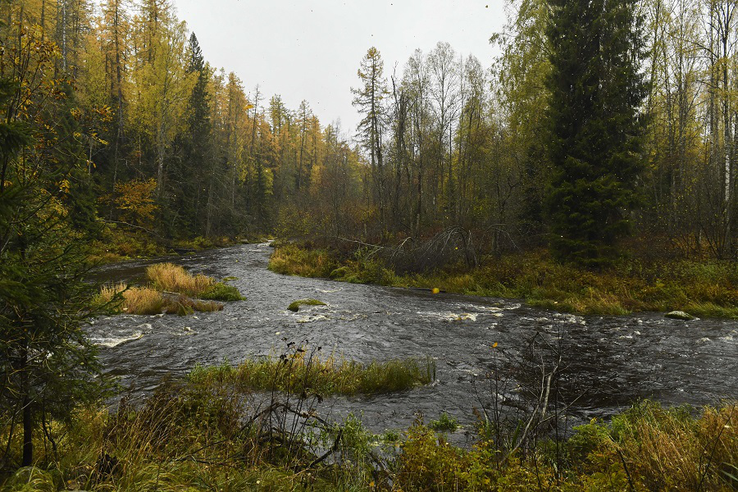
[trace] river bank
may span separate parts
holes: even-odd
[[[555,262],[543,251],[532,251],[482,259],[481,264],[472,268],[458,263],[420,273],[398,273],[389,263],[360,250],[348,255],[334,250],[308,247],[293,243],[282,243],[276,246],[269,268],[277,273],[317,278],[329,278],[339,281],[427,289],[477,296],[524,299],[529,305],[568,313],[592,315],[620,315],[638,312],[656,312],[683,311],[697,317],[738,319],[738,265],[732,261],[654,260],[624,259],[612,268],[597,272]]]
[[[420,420],[401,432],[375,434],[367,430],[355,416],[348,416],[342,423],[328,424],[297,398],[289,404],[275,401],[259,413],[243,413],[242,395],[212,381],[207,385],[173,383],[161,388],[142,406],[134,407],[121,404],[115,413],[95,408],[79,408],[71,422],[50,422],[48,430],[56,435],[53,447],[39,446],[35,466],[0,475],[1,490],[235,490],[285,490],[426,491],[430,490],[509,491],[540,490],[654,491],[729,491],[737,485],[738,431],[735,424],[738,408],[734,403],[695,412],[685,407],[667,410],[651,402],[641,402],[617,416],[608,424],[595,420],[576,429],[572,436],[558,438],[537,428],[521,433],[519,427],[496,427],[481,420],[474,433],[475,446],[466,450],[449,444],[445,432]],[[297,416],[296,425],[284,416]]]

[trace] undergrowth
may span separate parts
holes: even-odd
[[[420,420],[399,435],[373,435],[353,415],[337,425],[322,420],[308,407],[299,412],[283,403],[272,403],[263,411],[248,413],[243,399],[224,384],[203,385],[168,383],[137,407],[123,400],[115,411],[80,407],[72,424],[52,423],[47,431],[54,436],[54,447],[38,442],[38,456],[33,468],[14,468],[19,456],[3,455],[0,491],[73,489],[94,491],[129,490],[327,490],[480,491],[485,490],[618,491],[731,491],[738,485],[734,476],[738,455],[737,404],[705,408],[697,415],[685,408],[665,409],[652,402],[640,402],[608,424],[596,420],[575,429],[575,433],[561,443],[562,452],[556,456],[551,441],[543,441],[525,453],[517,453],[500,463],[495,442],[481,437],[471,449],[456,447]],[[8,427],[2,427],[3,438],[7,436]],[[304,419],[295,427],[292,419]]]
[[[470,267],[465,264],[454,264],[420,273],[398,273],[386,262],[359,249],[351,256],[342,256],[325,249],[308,250],[291,242],[277,247],[270,262],[270,269],[278,273],[315,277],[323,277],[347,282],[433,289],[462,294],[524,299],[532,305],[564,312],[584,314],[618,315],[641,311],[664,311],[681,310],[700,317],[718,317],[738,319],[738,269],[734,262],[715,260],[696,261],[680,260],[642,261],[636,258],[626,259],[606,270],[593,271],[555,262],[543,251],[533,251],[483,259],[478,266]]]

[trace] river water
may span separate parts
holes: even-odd
[[[288,342],[307,345],[307,349],[363,362],[411,357],[435,359],[437,381],[431,385],[391,395],[327,399],[320,408],[325,416],[340,420],[350,412],[361,417],[367,427],[375,431],[407,428],[420,413],[429,421],[445,411],[467,425],[475,420],[474,410],[492,406],[494,379],[500,383],[500,401],[514,406],[529,386],[536,387],[542,365],[549,369],[561,353],[559,397],[576,421],[612,415],[644,397],[670,405],[681,404],[704,405],[738,397],[738,322],[725,320],[672,321],[655,312],[623,316],[575,316],[531,308],[515,301],[354,284],[279,275],[266,270],[271,248],[266,244],[237,246],[171,259],[194,273],[202,272],[220,279],[228,277],[248,300],[228,303],[223,311],[182,317],[173,315],[147,316],[123,315],[97,318],[88,329],[88,336],[101,347],[100,357],[106,371],[119,377],[124,386],[134,388],[133,394],[144,395],[154,389],[164,377],[185,375],[195,364],[209,365],[283,353]],[[146,266],[156,261],[135,261],[105,267],[98,275],[107,280],[130,280],[141,276]],[[291,312],[286,309],[293,300],[315,298],[328,304]]]

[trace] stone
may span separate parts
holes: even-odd
[[[665,314],[665,317],[673,319],[684,320],[686,321],[696,319],[691,315],[683,311],[672,311],[670,312]]]

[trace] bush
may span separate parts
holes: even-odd
[[[438,420],[431,421],[428,426],[435,431],[442,432],[452,432],[456,431],[459,426],[457,419],[451,417],[444,411],[440,415]]]

